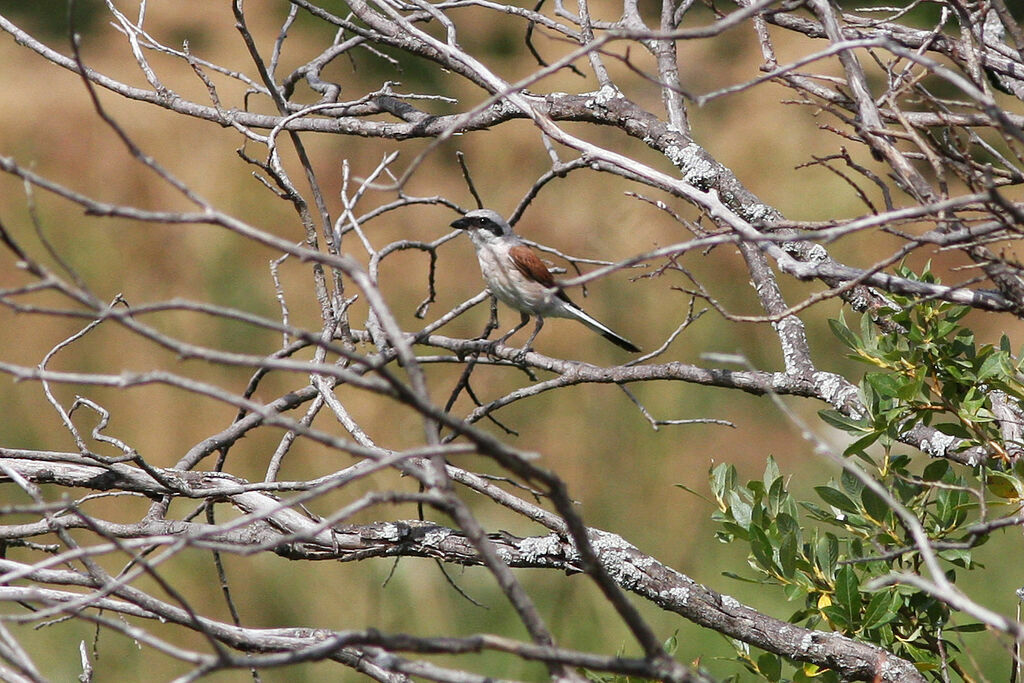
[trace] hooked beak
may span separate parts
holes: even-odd
[[[471,224],[470,220],[464,217],[461,217],[450,224],[451,227],[464,230],[470,228]]]

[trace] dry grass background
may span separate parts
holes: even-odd
[[[707,521],[711,507],[673,484],[705,491],[706,471],[715,462],[732,461],[745,479],[758,477],[770,453],[804,490],[828,475],[795,430],[766,399],[677,384],[652,384],[633,388],[655,416],[669,418],[710,417],[735,421],[738,429],[709,425],[667,427],[656,433],[615,386],[575,388],[501,410],[500,419],[521,431],[516,445],[543,453],[543,463],[565,477],[589,524],[622,534],[646,551],[702,582],[783,617],[795,608],[764,590],[721,578],[724,568],[743,572],[745,550],[716,544]],[[380,588],[393,567],[386,562],[300,566],[269,555],[225,560],[244,621],[265,626],[304,625],[433,633],[438,622],[455,623],[457,632],[496,631],[519,635],[501,598],[481,570],[452,570],[458,582],[490,609],[475,608],[456,596],[430,561],[403,560],[384,589]],[[210,301],[273,317],[277,309],[267,263],[275,254],[217,229],[201,226],[162,226],[84,217],[76,207],[36,192],[33,199],[44,232],[101,296],[141,303],[178,297]],[[183,198],[132,158],[96,115],[78,78],[47,64],[5,36],[0,38],[0,153],[94,198],[155,209],[186,209]],[[769,85],[692,112],[696,136],[755,192],[795,220],[849,216],[862,209],[843,181],[819,170],[794,170],[812,155],[834,152],[840,141],[820,131],[810,109],[780,104],[787,92]],[[301,230],[291,210],[262,187],[234,152],[240,141],[235,132],[101,93],[103,105],[146,152],[220,208],[265,230],[299,241]],[[648,205],[623,196],[633,186],[609,175],[575,174],[550,186],[529,209],[518,229],[529,237],[576,255],[611,259],[681,239],[680,229]],[[464,151],[478,187],[492,207],[507,214],[549,162],[535,132],[526,122],[457,138],[432,152],[408,189],[411,194],[447,196],[473,205],[453,160],[455,149]],[[68,403],[79,392],[112,409],[111,431],[157,465],[169,466],[197,441],[227,425],[235,410],[156,386],[122,391],[68,386],[55,390]],[[682,315],[689,298],[669,288],[687,283],[670,277],[631,281],[624,273],[592,285],[587,310],[648,349],[657,346]],[[521,576],[566,646],[635,652],[634,644],[585,579],[524,572]],[[185,360],[106,325],[56,358],[58,369],[111,372],[165,369],[242,390],[249,373]],[[252,72],[226,3],[185,0],[151,4],[149,30],[173,46],[188,38],[195,53],[213,62]],[[37,385],[0,379],[0,444],[29,448],[74,449]],[[709,312],[675,345],[666,358],[699,363],[704,352],[742,353],[759,367],[780,368],[778,347],[770,328],[729,323]],[[742,28],[723,42],[682,44],[680,59],[689,87],[700,93],[754,76],[761,60],[752,37]],[[367,174],[387,151],[401,149],[400,165],[409,162],[427,142],[382,143],[350,138],[305,136],[335,212],[343,157],[350,160],[354,177]],[[6,360],[34,366],[52,345],[80,328],[81,321],[15,314],[0,308],[0,344]],[[190,341],[221,348],[268,354],[281,342],[276,336],[194,315],[175,314],[150,321]],[[99,635],[98,680],[167,679],[184,669],[108,633]],[[54,681],[76,676],[77,643],[94,635],[75,622],[19,634]],[[744,270],[735,254],[721,250],[686,263],[737,313],[757,313]],[[442,248],[437,314],[481,289],[470,244],[461,238]],[[606,364],[621,362],[621,353],[568,321],[547,324],[537,347],[548,354]],[[441,208],[416,208],[394,213],[368,227],[376,245],[398,238],[433,239],[445,233],[453,214]],[[425,257],[410,254],[397,259],[381,273],[388,301],[406,322],[425,293]],[[122,40],[100,20],[85,35],[86,63],[123,81],[145,85]],[[192,600],[227,619],[210,558],[187,552],[166,568]],[[726,642],[646,605],[643,611],[664,638],[679,630],[683,659],[728,653]],[[353,408],[385,446],[399,446],[419,439],[419,423],[378,403]],[[24,188],[13,178],[0,176],[0,218],[36,255],[42,252],[32,233]],[[308,267],[291,262],[282,270],[294,322],[316,327],[318,317]],[[259,479],[280,435],[266,433],[236,444],[230,459],[233,473]],[[309,478],[350,464],[307,445],[289,456],[282,478]],[[305,19],[295,29],[284,58],[284,71],[317,53],[331,33]],[[333,72],[349,96],[380,84],[382,71],[363,55],[354,70],[344,61]],[[249,2],[250,27],[268,50],[282,16],[283,3]],[[160,77],[185,96],[205,102],[205,89],[181,63],[154,58]],[[478,374],[476,390],[487,398],[528,381],[516,371]],[[838,308],[826,303],[805,315],[817,352],[833,346],[825,322]],[[313,665],[264,674],[264,681],[338,679],[337,668]],[[468,48],[516,44],[519,32],[497,33],[484,25],[462,43]],[[544,671],[495,656],[486,665],[494,675],[541,679]],[[124,498],[96,504],[108,518],[130,521],[147,502]],[[483,94],[443,75],[439,90],[470,106]],[[454,322],[446,332],[470,336],[482,327],[487,313],[481,308]],[[651,152],[614,134],[588,132],[617,150],[652,159]],[[483,523],[524,535],[537,531],[482,507]],[[256,398],[267,399],[302,383],[301,377],[282,376],[267,381]],[[516,50],[496,70],[510,79],[532,71]],[[658,92],[613,66],[636,90],[635,97],[656,107]],[[585,90],[577,76],[559,75],[537,90]],[[456,370],[431,370],[435,397],[446,396]],[[0,265],[0,288],[25,281],[6,255]],[[432,74],[413,69],[403,76],[405,90],[414,90]],[[241,92],[220,78],[222,100],[237,106]],[[361,486],[413,486],[384,475]],[[846,370],[851,366],[834,355],[825,370]],[[55,32],[47,40],[67,53],[66,38]],[[246,680],[242,671],[216,675],[215,680]],[[792,403],[806,417],[822,406]],[[787,286],[791,302],[810,290]],[[612,15],[616,3],[602,2],[596,11]],[[395,518],[415,517],[413,508],[401,508]],[[27,28],[35,20],[12,13]],[[843,253],[864,263],[871,255]],[[61,303],[40,295],[36,304]],[[371,193],[369,203],[391,198]],[[783,53],[802,47],[781,43]]]

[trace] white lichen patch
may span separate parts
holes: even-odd
[[[642,585],[646,576],[641,566],[633,562],[643,559],[639,564],[645,567],[656,561],[640,553],[634,546],[615,534],[604,532],[596,531],[591,533],[590,540],[594,551],[600,559],[602,564],[617,583],[628,589]]]
[[[804,260],[808,262],[817,264],[826,261],[829,257],[828,253],[824,246],[815,243],[804,255]]]
[[[788,334],[780,334],[780,344],[782,348],[785,367],[787,368],[787,372],[797,372],[799,369],[799,362],[801,355],[790,341]],[[780,321],[771,323],[772,327],[778,331],[783,332],[794,329],[803,330],[803,323],[798,318],[792,317]],[[803,333],[798,331],[797,334],[802,337]]]
[[[630,557],[622,553],[611,553],[602,555],[602,559],[605,566],[610,575],[614,578],[619,585],[629,590],[643,586],[646,574],[630,561]]]
[[[921,450],[932,457],[943,457],[953,445],[958,441],[957,437],[941,433],[936,431],[930,438],[923,440],[920,445]]]
[[[855,420],[863,417],[865,412],[860,401],[857,388],[839,375],[826,372],[815,372],[812,378],[822,398],[832,405],[838,408],[850,406],[855,406],[857,412],[852,415]]]
[[[632,551],[637,551],[636,547],[626,541],[618,535],[601,531],[595,530],[590,533],[590,541],[595,551],[600,555],[607,551],[621,551],[625,550]]]
[[[869,307],[872,302],[865,292],[862,294],[856,294],[849,299],[850,306],[855,310],[863,310]],[[855,292],[864,291],[862,287],[858,290],[854,290]]]
[[[598,91],[592,101],[595,104],[603,106],[609,102],[621,96],[620,91],[611,84],[607,84]],[[590,101],[587,106],[591,106]]]
[[[665,592],[665,596],[671,603],[681,605],[687,605],[690,597],[690,588],[678,586],[679,587],[674,587]]]
[[[566,554],[559,538],[556,535],[552,534],[547,536],[526,538],[519,543],[519,549],[525,562],[538,562],[540,559],[548,557],[559,557]]]
[[[757,203],[743,207],[741,216],[749,222],[754,223],[768,220],[773,217],[774,211],[769,207],[762,203]]]
[[[723,594],[721,597],[722,605],[730,609],[736,609],[742,607],[742,604],[737,600],[731,596]]]
[[[453,533],[451,529],[438,529],[427,532],[422,538],[422,543],[427,546],[438,547],[444,543]]]
[[[682,173],[683,180],[696,187],[705,188],[711,186],[718,175],[718,168],[702,154],[702,148],[694,142],[682,147],[672,145],[666,148],[665,155]]]

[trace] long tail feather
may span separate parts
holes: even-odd
[[[637,353],[642,350],[627,339],[619,335],[606,326],[589,315],[577,306],[573,305],[571,309],[575,315],[576,319],[588,327],[602,335],[605,338],[620,347],[632,353]]]

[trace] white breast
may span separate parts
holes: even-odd
[[[489,289],[499,300],[513,308],[531,315],[539,315],[547,317],[565,317],[562,307],[562,302],[551,290],[532,280],[527,279],[510,261],[506,245],[481,245],[477,253],[481,271]]]

